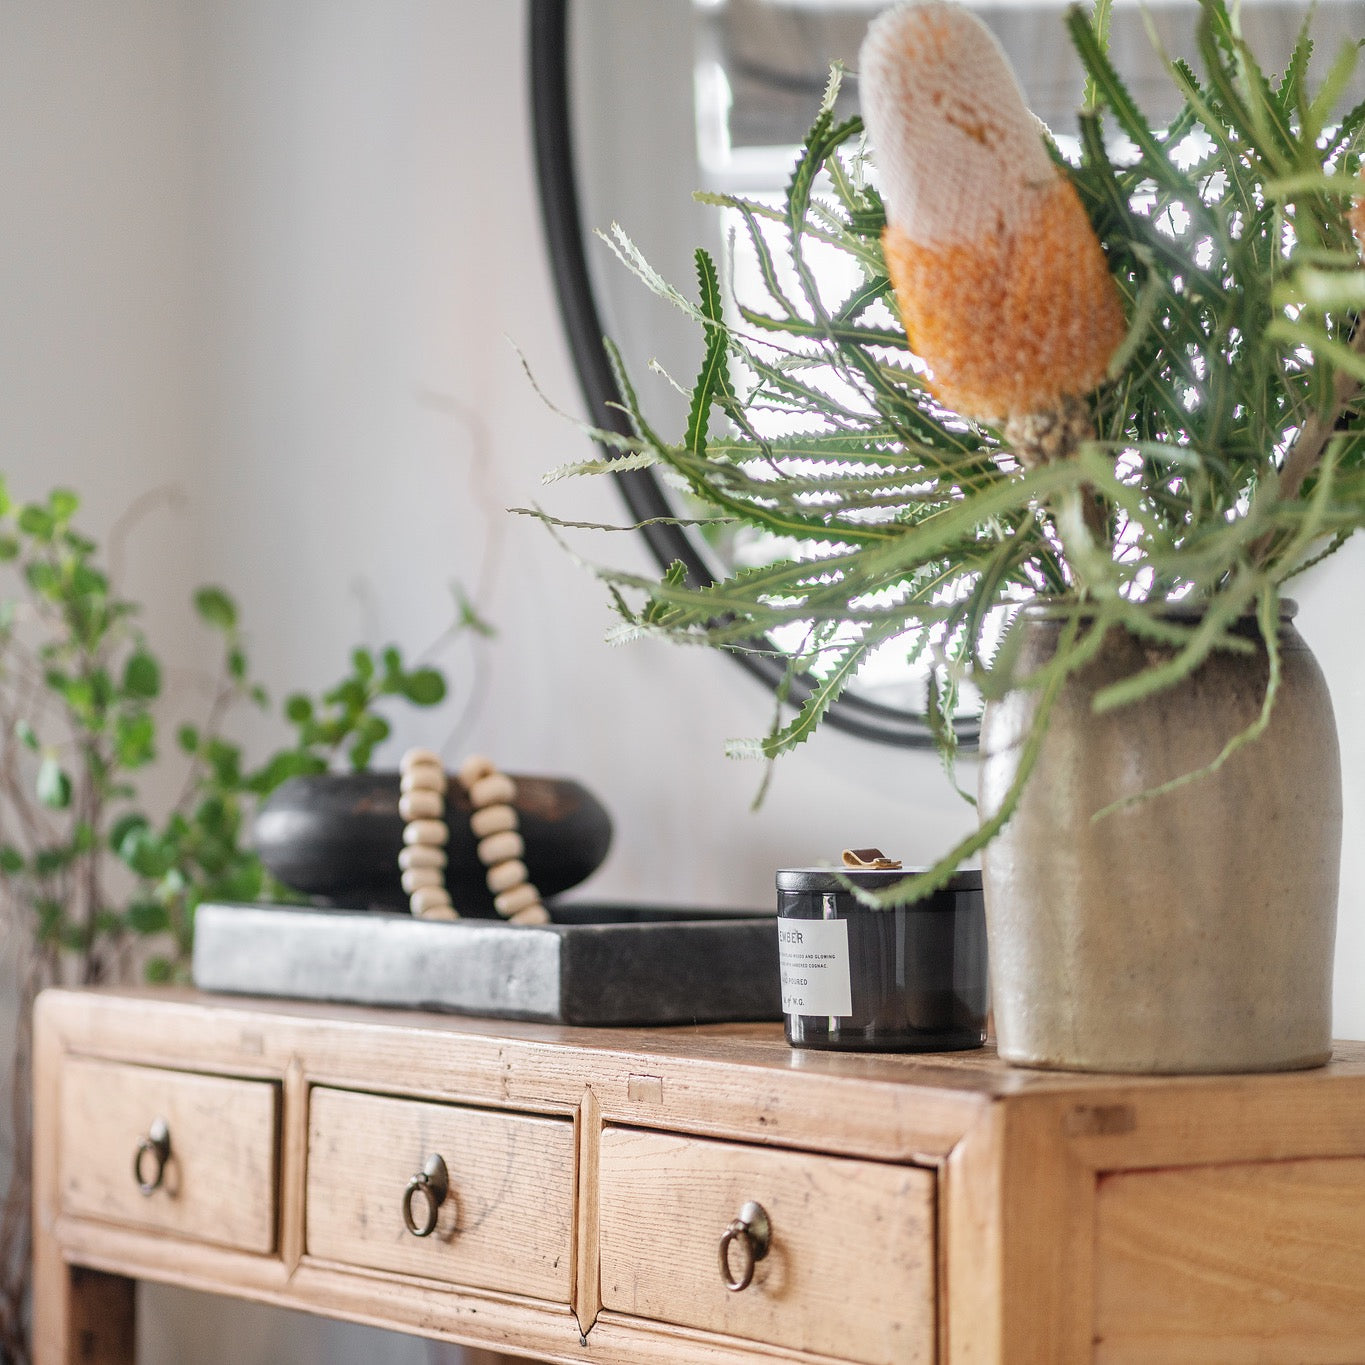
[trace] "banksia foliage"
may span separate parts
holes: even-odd
[[[1103,253],[1073,185],[1047,154],[1040,127],[1027,109],[1012,70],[993,35],[976,16],[944,0],[928,0],[887,11],[871,25],[860,53],[860,97],[886,200],[885,259],[909,342],[928,367],[930,386],[945,405],[965,415],[992,421],[1054,413],[1098,384],[1125,331],[1124,313]]]
[[[1200,71],[1180,60],[1169,68],[1184,105],[1168,127],[1154,127],[1128,91],[1106,48],[1108,0],[1067,11],[1066,27],[1088,78],[1077,143],[1064,163],[1026,108],[1000,49],[974,17],[940,0],[922,0],[876,20],[861,56],[862,116],[836,120],[837,71],[779,202],[714,195],[757,267],[753,292],[727,301],[717,263],[700,250],[695,301],[662,280],[621,233],[615,245],[644,282],[691,318],[704,342],[684,432],[669,440],[657,431],[618,356],[621,425],[599,434],[605,457],[571,466],[572,472],[632,472],[655,464],[688,489],[709,537],[751,537],[718,581],[696,581],[678,561],[659,578],[601,567],[623,621],[617,637],[647,634],[772,655],[796,714],[741,751],[777,756],[807,739],[869,658],[927,666],[926,729],[949,757],[964,713],[957,685],[966,679],[989,701],[1025,687],[1051,697],[1117,627],[1176,655],[1106,690],[1096,704],[1121,707],[1189,675],[1215,649],[1246,649],[1244,618],[1253,611],[1274,660],[1280,585],[1365,527],[1365,186],[1365,106],[1336,108],[1355,51],[1347,47],[1318,91],[1307,84],[1312,38],[1305,28],[1282,75],[1263,74],[1224,0],[1197,0]],[[1022,600],[1042,596],[1070,620],[1054,661],[1026,677],[1003,625]],[[995,835],[1015,797],[896,897],[923,896]],[[1198,628],[1170,619],[1171,601],[1205,606]],[[1042,731],[1022,746],[1021,783]]]

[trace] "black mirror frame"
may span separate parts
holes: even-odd
[[[574,166],[568,66],[569,0],[529,0],[529,74],[534,154],[544,228],[562,320],[591,420],[605,429],[631,436],[628,420],[620,407],[621,397],[603,345],[604,335],[587,265]],[[651,470],[637,470],[613,475],[623,498],[661,569],[681,560],[694,583],[707,584],[715,581],[701,554],[680,527],[667,521],[677,514]],[[934,740],[925,716],[845,693],[829,708],[827,723],[861,738],[906,748],[933,748]],[[784,679],[784,666],[769,654],[746,649],[732,652],[731,657],[773,691]],[[962,747],[975,745],[978,729],[975,723],[959,723],[956,728]],[[799,705],[809,689],[791,688],[789,700]]]

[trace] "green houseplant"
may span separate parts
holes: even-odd
[[[999,49],[976,19],[940,0],[900,7],[875,23],[860,60],[864,119],[834,120],[832,87],[778,206],[706,195],[737,216],[767,289],[767,305],[728,308],[712,258],[698,251],[696,302],[660,279],[618,230],[617,254],[700,327],[705,352],[681,438],[657,433],[609,341],[634,436],[597,433],[609,453],[555,474],[664,466],[708,521],[768,531],[781,548],[768,563],[695,587],[678,566],[658,580],[600,568],[623,619],[618,636],[651,634],[732,649],[783,632],[788,679],[812,684],[798,714],[736,750],[775,757],[807,739],[871,652],[891,641],[933,666],[929,710],[949,766],[964,683],[986,698],[979,828],[891,896],[904,904],[942,885],[963,859],[983,851],[1002,1052],[1033,1064],[1203,1070],[1312,1064],[1325,1046],[1341,813],[1330,706],[1309,743],[1284,730],[1290,690],[1321,683],[1282,615],[1284,585],[1365,523],[1365,301],[1359,173],[1365,108],[1335,109],[1358,54],[1350,45],[1310,90],[1307,28],[1281,76],[1266,76],[1222,0],[1199,0],[1201,70],[1168,64],[1185,106],[1171,126],[1154,130],[1129,96],[1106,51],[1108,4],[1069,12],[1066,25],[1087,74],[1078,148],[1070,156],[1030,117]],[[1152,829],[1169,831],[1156,862],[1206,859],[1217,844],[1184,841],[1190,812],[1217,808],[1229,784],[1274,787],[1287,753],[1330,795],[1300,816],[1305,839],[1306,902],[1256,907],[1265,918],[1313,925],[1270,969],[1240,959],[1265,936],[1234,896],[1221,910],[1169,904],[1181,892],[1138,876],[1094,907],[1076,859],[1153,858]],[[1181,1036],[1226,1031],[1229,1017],[1167,1003],[1172,1028],[1126,1048],[1090,1037],[1104,1013],[1138,1036],[1133,1000],[1074,1001],[1126,976],[1128,960],[1090,982],[1084,948],[1110,923],[1174,919],[1139,988],[1164,994],[1182,974],[1192,998],[1242,969],[1253,984],[1231,991],[1231,1016],[1259,1041],[1243,1051],[1181,1046]],[[1082,741],[1121,746],[1155,728],[1229,663],[1242,661],[1237,705],[1214,701],[1186,733],[1212,731],[1215,743],[1177,749],[1175,764],[1124,757],[1116,783],[1085,785]],[[830,298],[810,262],[822,250],[856,264],[857,284]],[[1040,997],[1066,997],[1045,1041],[1022,1036]],[[1274,1044],[1287,1019],[1257,1006],[1272,996],[1306,1020],[1291,1044]],[[1201,937],[1218,943],[1212,962],[1189,970],[1187,948]],[[1061,849],[1047,897],[1026,884]],[[1113,719],[1101,737],[1067,721],[1070,714]],[[1284,792],[1254,815],[1284,824]],[[1052,956],[1010,950],[1019,933]]]
[[[392,700],[430,707],[446,695],[445,677],[428,664],[409,665],[398,648],[354,650],[345,674],[321,695],[293,692],[281,707],[286,739],[258,762],[231,735],[237,707],[268,708],[268,697],[252,678],[236,605],[220,587],[201,587],[192,595],[196,613],[212,639],[217,664],[175,698],[187,714],[168,744],[162,664],[147,636],[137,604],[121,593],[95,543],[77,527],[78,498],[64,489],[32,504],[13,501],[0,480],[0,939],[16,986],[14,1041],[0,1062],[11,1099],[0,1129],[0,1167],[7,1172],[0,1205],[0,1363],[22,1365],[28,1361],[31,1011],[38,991],[51,984],[87,985],[125,980],[138,972],[151,982],[187,981],[196,907],[205,901],[297,900],[268,874],[247,835],[257,805],[291,776],[324,772],[338,763],[363,769],[391,729],[382,711]],[[167,762],[175,765],[179,791],[160,810],[143,791],[145,778]]]

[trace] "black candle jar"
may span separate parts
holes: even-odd
[[[777,872],[779,953],[787,1041],[797,1047],[857,1050],[943,1051],[980,1047],[984,1043],[988,996],[984,908],[980,871],[959,871],[943,889],[908,907],[881,909],[860,904],[848,885],[882,891],[910,874],[903,870],[806,868]]]

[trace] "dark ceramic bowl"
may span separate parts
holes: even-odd
[[[398,863],[405,823],[399,813],[399,773],[390,771],[296,777],[281,785],[265,802],[253,823],[254,844],[267,869],[283,883],[298,892],[337,905],[407,910]],[[601,865],[611,844],[611,820],[603,806],[580,783],[564,778],[512,775],[517,789],[516,802],[529,877],[546,899],[580,883]],[[461,915],[493,916],[495,912],[469,824],[471,809],[465,792],[453,780],[447,795],[446,818],[451,830],[446,883]]]

